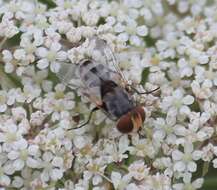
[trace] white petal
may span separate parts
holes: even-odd
[[[17,151],[12,151],[8,153],[8,157],[10,160],[14,160],[14,159],[18,158],[19,154]]]
[[[15,176],[13,182],[12,183],[13,187],[19,188],[19,190],[21,186],[22,188],[23,183],[23,179],[21,177]]]
[[[197,170],[197,166],[195,162],[192,161],[188,163],[187,166],[188,170],[191,172],[195,172]]]
[[[213,81],[214,85],[217,86],[217,79],[216,77]]]
[[[129,40],[132,45],[139,46],[141,43],[141,41],[139,37],[135,35],[130,36],[130,39]]]
[[[29,145],[28,149],[28,153],[33,156],[37,154],[39,152],[39,148],[38,145]]]
[[[190,108],[187,106],[182,106],[179,111],[181,113],[179,114],[189,115],[190,113]]]
[[[180,161],[179,161],[175,163],[174,166],[174,171],[184,172],[182,171],[184,171],[186,167],[184,162]]]
[[[57,42],[55,42],[51,44],[50,50],[53,51],[57,52],[58,51],[61,49],[61,44]]]
[[[203,152],[199,150],[197,150],[193,152],[192,156],[193,160],[197,160],[201,159]]]
[[[186,105],[191,105],[194,101],[194,97],[190,95],[188,95],[183,98],[183,103]]]
[[[45,58],[47,56],[48,50],[46,48],[42,47],[38,48],[36,51],[36,55],[40,57]]]
[[[97,175],[95,175],[92,180],[93,184],[93,185],[97,185],[102,182],[102,177]]]
[[[199,141],[203,141],[207,139],[208,137],[206,133],[202,131],[200,131],[196,134]]]
[[[193,187],[197,189],[201,188],[204,182],[204,179],[202,178],[198,178],[200,179],[197,179],[192,183]]]
[[[51,178],[56,181],[56,180],[61,179],[63,175],[63,171],[59,169],[53,169],[51,172]]]
[[[0,112],[2,113],[6,111],[7,107],[7,105],[5,104],[1,105],[0,106]]]
[[[14,161],[13,166],[16,171],[18,171],[22,170],[22,169],[24,166],[24,161],[20,159],[18,159]]]
[[[117,172],[112,172],[111,177],[111,179],[114,184],[115,185],[119,184],[119,183],[121,179],[121,174]]]
[[[129,37],[130,36],[126,33],[122,33],[118,35],[118,39],[121,41],[125,42],[128,41]]]
[[[67,59],[67,53],[63,51],[59,51],[58,53],[57,51],[57,55],[56,59],[61,60],[59,61],[63,61]]]
[[[174,190],[183,190],[184,188],[184,184],[182,183],[178,183],[180,184],[174,184],[173,186]]]
[[[187,130],[184,126],[178,125],[177,124],[174,128],[174,130],[175,134],[181,136],[185,136],[187,132]]]
[[[166,134],[165,131],[161,130],[156,130],[158,131],[155,131],[153,135],[153,139],[157,141],[161,141],[165,138]]]
[[[17,49],[16,51],[15,49],[14,55],[15,59],[20,60],[24,60],[26,56],[26,53],[24,49]]]
[[[60,69],[60,63],[58,62],[52,62],[50,66],[51,71],[55,73],[59,73],[58,72]]]
[[[36,160],[30,157],[29,157],[26,162],[27,166],[31,168],[38,168],[39,166],[39,162]]]
[[[10,126],[8,128],[8,132],[15,133],[17,132],[17,128],[18,126],[14,124],[10,124]]]
[[[4,62],[10,62],[13,58],[12,53],[8,50],[4,50],[2,51],[3,57]]]
[[[28,143],[25,139],[21,139],[15,142],[17,143],[14,144],[14,148],[17,149],[22,149],[22,150],[27,148],[28,144]]]
[[[137,27],[137,34],[140,36],[146,36],[148,33],[148,28],[144,25],[142,26]]]
[[[167,143],[171,144],[175,144],[176,142],[176,135],[172,134],[169,134],[166,139]]]
[[[34,37],[35,38],[34,43],[35,46],[39,46],[42,45],[44,40],[41,34],[35,34]]]
[[[50,152],[45,152],[42,157],[43,159],[44,160],[48,162],[51,160],[52,160],[53,156],[54,155]]]
[[[5,65],[4,69],[6,73],[12,73],[14,70],[14,65],[9,62],[8,61]]]
[[[203,54],[204,55],[200,55],[198,58],[199,63],[201,64],[205,64],[209,61],[209,57],[207,55]]]
[[[158,40],[156,44],[158,51],[161,51],[159,52],[166,50],[164,49],[168,48],[168,43],[167,42],[162,40]]]
[[[10,181],[11,182],[9,177],[5,175],[1,175],[0,178],[0,182],[1,186],[5,186],[6,187],[10,185]],[[3,188],[2,190],[4,190]]]
[[[45,182],[49,180],[49,175],[48,171],[44,170],[41,174],[41,176],[40,176],[43,181]]]
[[[172,153],[172,156],[173,160],[181,160],[183,156],[183,153],[182,152],[178,150],[174,150]]]
[[[38,61],[37,66],[39,69],[44,69],[48,67],[49,63],[47,59],[42,59]]]
[[[175,90],[173,93],[173,97],[177,98],[175,99],[180,99],[180,101],[183,97],[183,94],[181,90],[177,89],[179,90]]]
[[[216,158],[211,162],[213,163],[213,167],[216,168],[217,168],[217,158]]]
[[[122,24],[118,22],[114,27],[114,31],[117,33],[119,33],[123,32],[125,28]]]
[[[5,165],[4,166],[3,168],[5,173],[9,175],[11,175],[15,172],[15,168],[13,166],[11,162]]]
[[[180,74],[182,78],[186,76],[189,77],[193,74],[193,72],[192,68],[188,67],[184,67],[184,68],[180,70]]]
[[[52,165],[57,167],[61,167],[59,168],[63,167],[63,158],[59,157],[54,157],[52,161]]]

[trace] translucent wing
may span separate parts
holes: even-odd
[[[103,104],[101,94],[101,80],[108,81],[113,81],[117,84],[122,86],[126,81],[118,65],[115,57],[112,51],[105,41],[95,36],[87,40],[88,43],[83,44],[84,48],[91,58],[83,60],[78,64],[70,64],[62,63],[59,73],[57,74],[63,83],[73,89],[82,88],[83,93],[94,103],[99,106]]]
[[[98,38],[100,37],[95,36],[90,39],[89,40],[89,46],[92,47],[93,51],[92,53],[93,59],[102,63],[102,64],[106,64],[107,66],[110,70],[110,72],[112,72],[119,76],[119,81],[116,81],[116,82],[128,84],[128,82],[126,79],[119,66],[115,56],[113,52],[109,46],[106,42],[105,40]]]
[[[80,87],[82,87],[82,83],[80,79],[79,74],[78,66],[75,64],[61,63],[61,66],[59,72],[57,74],[58,78],[62,81],[61,82],[72,89],[82,88]]]
[[[83,94],[89,98],[90,100],[91,101],[97,105],[101,105],[102,103],[100,94],[98,89],[94,89],[90,88],[86,85],[85,81],[82,81],[80,70],[81,63],[79,64],[73,64],[61,63],[61,67],[58,73],[57,74],[58,78],[60,79],[63,84],[74,90],[80,89],[82,93]]]

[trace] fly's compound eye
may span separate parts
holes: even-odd
[[[122,133],[128,133],[132,131],[133,129],[133,121],[132,123],[131,117],[129,113],[126,113],[128,114],[122,116],[118,121],[117,125],[117,129]]]
[[[135,107],[131,112],[129,112],[121,117],[118,121],[117,126],[117,128],[120,132],[125,133],[129,133],[133,131],[138,131],[139,129],[142,125],[145,119],[145,112],[142,106],[137,106],[139,107]]]

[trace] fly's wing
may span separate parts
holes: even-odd
[[[112,77],[113,80],[117,80],[115,82],[122,86],[123,82],[125,85],[129,83],[128,82],[122,72],[118,64],[115,56],[113,52],[105,40],[98,38],[100,37],[95,36],[89,39],[89,45],[91,46],[92,50],[92,55],[94,60],[101,63],[106,65],[109,69],[110,72],[113,73],[113,74],[115,78]]]
[[[63,84],[74,90],[80,89],[83,95],[84,95],[89,98],[91,102],[95,103],[97,105],[101,105],[102,103],[101,97],[99,92],[95,90],[88,88],[88,87],[83,80],[82,82],[80,71],[80,66],[79,64],[75,64],[61,63],[61,66],[59,71],[57,74],[58,78],[60,79]]]
[[[82,85],[81,81],[79,77],[79,73],[77,72],[79,72],[78,67],[76,64],[72,64],[64,63],[62,61],[61,66],[59,72],[57,74],[58,78],[60,79],[62,83],[72,89],[74,89],[81,88],[82,86]]]

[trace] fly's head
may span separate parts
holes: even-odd
[[[120,117],[119,121],[118,119],[117,128],[118,130],[123,133],[128,133],[136,131],[138,131],[141,127],[145,119],[145,112],[143,106],[138,106],[136,107],[126,114]]]

